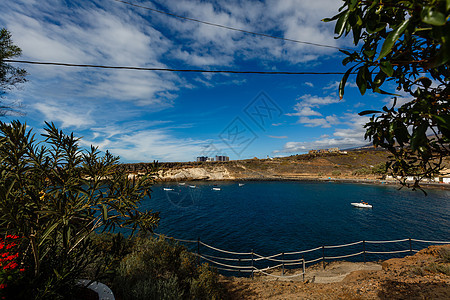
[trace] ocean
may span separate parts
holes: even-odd
[[[427,197],[420,191],[412,191],[405,188],[399,190],[398,186],[331,182],[283,181],[247,181],[241,186],[236,182],[221,182],[188,182],[183,185],[176,183],[155,184],[150,198],[143,201],[141,209],[150,209],[160,212],[161,220],[156,232],[168,236],[180,239],[195,240],[199,239],[206,244],[222,249],[239,252],[256,252],[262,255],[269,255],[278,253],[305,250],[325,245],[337,245],[350,243],[362,240],[369,241],[380,241],[410,238],[437,241],[450,241],[450,190],[427,189]],[[381,245],[365,244],[372,251],[404,249],[410,247],[408,243],[389,243]],[[373,209],[362,209],[351,206],[350,202],[359,202],[362,200],[373,205]],[[418,249],[426,247],[427,243],[412,242],[411,248]],[[384,257],[373,254],[366,259],[373,260]],[[328,255],[343,254],[337,250],[328,251]],[[353,247],[355,251],[359,251],[360,244]],[[221,190],[213,190],[214,186]]]

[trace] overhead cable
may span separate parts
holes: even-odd
[[[254,32],[242,29],[232,27],[220,24],[218,24],[193,18],[181,16],[168,12],[144,6],[130,2],[126,1],[118,0],[112,0],[114,1],[129,5],[162,14],[168,15],[177,18],[196,22],[207,25],[240,32],[254,35],[259,36],[286,41],[320,47],[330,48],[340,50],[353,50],[351,49],[328,45],[298,40],[269,35],[267,34]]]
[[[226,70],[217,70],[195,69],[181,69],[165,68],[145,67],[123,66],[91,65],[93,64],[74,64],[70,63],[50,62],[33,61],[21,60],[15,60],[5,59],[4,62],[15,63],[19,63],[39,65],[65,66],[68,67],[92,68],[111,69],[131,70],[152,71],[175,72],[207,73],[220,73],[243,74],[256,74],[279,75],[342,75],[346,72],[316,72],[304,71],[300,72],[284,71],[248,71]]]

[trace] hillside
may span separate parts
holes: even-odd
[[[249,278],[222,278],[232,295],[232,299],[450,299],[450,246],[431,246],[413,255],[402,258],[395,258],[382,262],[378,267],[373,263],[362,263],[334,262],[330,264],[323,271],[320,264],[311,267],[306,270],[307,274],[317,275],[305,281],[274,280],[267,276],[258,276],[253,280]]]
[[[385,151],[363,150],[356,150],[345,153],[307,154],[287,157],[268,159],[254,159],[240,160],[225,162],[198,162],[176,163],[160,163],[159,168],[159,174],[160,180],[167,181],[202,180],[249,180],[253,179],[264,180],[308,179],[347,178],[364,178],[374,179],[381,176],[372,173],[375,170],[381,168],[386,161],[389,154]],[[124,167],[132,174],[136,174],[145,170],[150,164],[141,163],[139,164],[125,164]]]

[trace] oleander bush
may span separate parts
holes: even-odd
[[[159,215],[150,211],[139,211],[139,202],[149,193],[153,180],[154,169],[149,170],[148,174],[130,181],[119,163],[119,158],[107,152],[102,156],[95,146],[86,151],[79,147],[79,139],[72,134],[66,135],[52,124],[47,124],[42,142],[38,142],[27,125],[16,121],[9,123],[0,122],[0,238],[3,243],[10,236],[18,237],[14,242],[14,252],[11,256],[11,264],[5,265],[0,273],[0,298],[11,299],[70,299],[76,286],[76,280],[83,277],[101,254],[92,243],[91,236],[94,231],[110,232],[117,228],[128,229],[131,237],[136,232],[150,232],[158,225]]]

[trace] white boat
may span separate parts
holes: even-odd
[[[218,187],[213,187],[212,190],[216,191],[220,191],[222,189]]]
[[[239,187],[244,186],[244,183],[239,183],[239,185],[238,183]]]
[[[171,188],[163,188],[164,191],[172,191],[175,189]]]
[[[371,205],[367,203],[360,202],[356,203],[351,203],[352,206],[360,208],[372,208],[372,205]]]
[[[183,182],[178,184],[182,186],[186,184]]]
[[[194,185],[189,185],[190,188],[196,188],[196,186]]]

